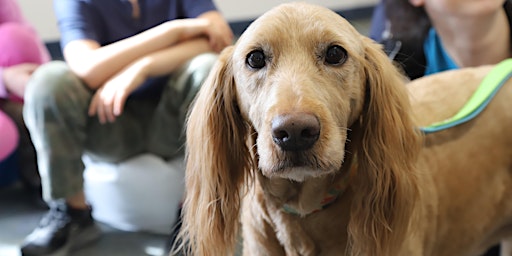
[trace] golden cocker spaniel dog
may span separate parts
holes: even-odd
[[[345,19],[325,8],[302,3],[281,5],[267,12],[250,25],[235,45],[223,51],[216,65],[201,90],[190,113],[187,128],[186,194],[180,237],[191,255],[233,255],[241,230],[244,255],[272,256],[277,255],[363,255],[367,256],[428,255],[438,256],[475,255],[512,235],[512,82],[507,83],[480,116],[473,120],[450,129],[430,134],[422,134],[417,128],[452,116],[471,95],[490,68],[467,69],[421,79],[406,86],[403,77],[376,43],[358,33]]]

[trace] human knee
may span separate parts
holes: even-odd
[[[194,74],[199,73],[204,76],[207,76],[209,72],[218,58],[218,54],[212,53],[206,53],[199,55],[190,60],[189,65],[188,63],[190,72]]]
[[[168,86],[172,87],[171,91],[175,94],[172,96],[177,98],[174,103],[182,107],[188,105],[201,86],[208,75],[219,55],[212,53],[204,53],[193,58],[185,64],[178,70],[173,75]]]
[[[61,61],[53,61],[39,67],[33,74],[27,85],[24,97],[25,99],[25,105],[29,108],[33,105],[41,106],[51,102],[57,103],[66,99],[67,95],[73,91],[77,84],[81,83],[79,79],[73,74],[65,63]]]

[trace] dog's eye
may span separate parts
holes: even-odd
[[[260,50],[254,50],[247,55],[246,60],[247,65],[248,65],[252,68],[256,69],[260,69],[264,67],[265,65],[265,57],[264,53]]]
[[[347,58],[347,53],[345,49],[340,46],[336,45],[329,46],[325,54],[325,61],[327,64],[334,65],[339,65],[344,63]]]

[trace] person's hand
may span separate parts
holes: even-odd
[[[1,79],[3,79],[4,84],[8,92],[13,94],[23,99],[24,94],[26,85],[32,74],[39,66],[38,64],[28,63],[24,63],[4,68]]]
[[[91,101],[88,112],[89,116],[97,116],[101,124],[108,122],[112,123],[115,122],[116,117],[122,114],[127,97],[147,79],[147,75],[145,75],[144,70],[139,64],[134,64],[121,71],[109,80],[95,92]]]
[[[224,18],[219,12],[215,11],[210,11],[203,14],[198,17],[200,19],[205,19],[210,22],[210,26],[207,27],[206,33],[209,39],[210,46],[214,51],[219,52],[225,48],[233,43],[233,32]]]
[[[219,13],[215,11],[210,11],[196,18],[170,20],[168,25],[181,28],[179,39],[180,41],[184,41],[203,36],[204,37],[208,38],[209,44],[211,49],[216,52],[219,52],[227,46],[233,43],[233,34],[228,24]]]

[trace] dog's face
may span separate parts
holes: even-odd
[[[349,127],[356,121],[362,109],[366,82],[362,64],[364,58],[364,45],[362,37],[348,22],[335,13],[321,7],[307,5],[297,8],[296,3],[294,7],[284,5],[267,13],[254,22],[237,42],[231,60],[237,95],[237,101],[242,115],[254,128],[257,134],[256,144],[258,157],[258,166],[266,177],[279,177],[299,181],[332,173],[340,170],[345,154],[345,144]]]
[[[302,3],[291,3],[278,6],[257,19],[244,33],[235,45],[224,50],[198,94],[188,116],[187,129],[186,194],[182,232],[183,242],[190,245],[191,255],[228,255],[236,243],[242,204],[249,207],[244,210],[266,211],[257,216],[281,216],[280,205],[290,202],[315,208],[318,188],[330,188],[346,178],[344,171],[352,167],[347,164],[342,168],[343,161],[357,164],[357,171],[351,177],[349,185],[353,193],[348,231],[352,255],[398,255],[399,246],[404,239],[417,194],[414,171],[416,160],[422,141],[415,126],[403,77],[382,50],[381,46],[358,33],[345,19],[325,8]],[[278,237],[295,229],[277,229]],[[254,226],[266,221],[259,218],[251,220]],[[278,217],[281,224],[291,223]],[[264,232],[270,232],[267,225]],[[250,193],[256,196],[243,196]]]

